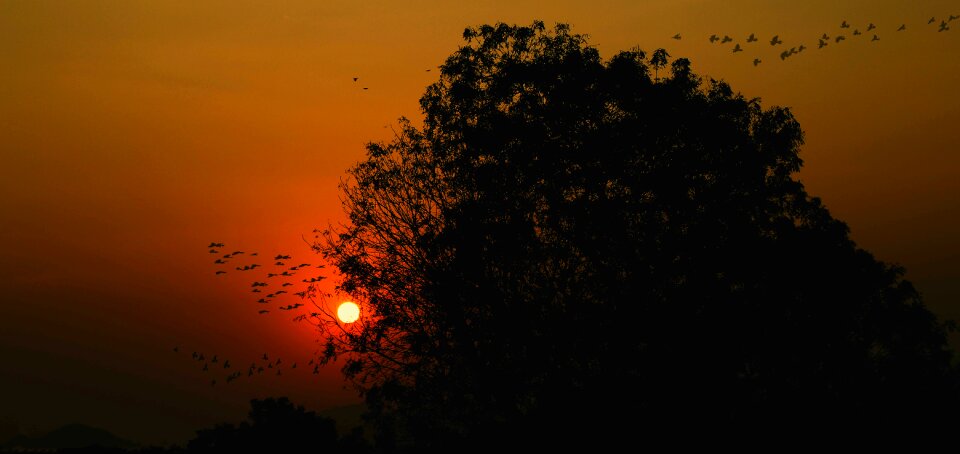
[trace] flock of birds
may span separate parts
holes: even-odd
[[[824,33],[817,39],[817,49],[822,49],[832,43],[837,44],[848,39],[847,34],[852,38],[857,38],[865,35],[871,35],[870,42],[880,41],[879,28],[873,23],[868,23],[862,33],[858,27],[850,31],[851,25],[844,19],[840,25],[841,32],[834,36]],[[934,25],[938,32],[945,32],[950,30],[950,24],[960,18],[960,16],[951,14],[945,18],[932,17],[925,23],[929,26]],[[733,54],[746,51],[746,47],[761,40],[752,32],[745,40],[744,46],[739,42],[735,43],[732,49]],[[808,47],[802,44],[783,50],[778,57],[783,60],[804,52]],[[712,44],[725,44],[736,41],[728,35],[720,36],[712,33],[707,40]],[[768,42],[770,46],[778,46],[784,43],[778,35],[774,35]],[[759,66],[763,61],[759,58],[754,58],[752,62],[753,66]],[[907,30],[906,24],[902,23],[895,31],[900,32]],[[682,40],[682,35],[678,33],[671,37],[676,40]],[[352,79],[355,84],[360,78],[355,75]],[[361,90],[369,90],[368,86],[363,86]],[[432,70],[426,68],[426,73]]]
[[[282,254],[277,254],[272,258],[273,264],[265,267],[259,263],[248,263],[240,264],[234,267],[234,271],[245,272],[253,271],[262,268],[273,267],[271,271],[266,273],[263,281],[256,279],[250,285],[251,290],[258,304],[268,304],[285,295],[297,295],[301,300],[307,297],[309,289],[291,293],[286,289],[295,285],[296,275],[305,273],[305,269],[316,268],[323,269],[324,265],[313,266],[309,263],[292,264],[290,255]],[[233,251],[215,259],[213,264],[222,269],[215,270],[216,275],[226,275],[228,271],[222,268],[234,261],[241,260],[241,257],[259,257],[258,251],[247,254],[243,251]],[[224,247],[224,243],[211,242],[208,246],[210,254],[220,254]],[[300,282],[309,286],[323,280],[325,276],[311,276],[307,278],[300,278]],[[278,306],[279,310],[289,311],[305,306],[300,301],[282,306]],[[266,288],[271,286],[271,280],[280,289],[271,291]],[[260,315],[269,313],[270,309],[263,308],[258,310]]]
[[[261,256],[256,252],[234,251],[221,255],[225,247],[224,243],[212,242],[207,247],[208,253],[218,255],[213,261],[216,276],[228,274],[228,268],[232,266],[232,271],[244,273],[266,269],[266,273],[253,279],[249,287],[258,305],[266,305],[280,298],[298,296],[300,300],[276,307],[283,311],[292,311],[305,306],[301,301],[308,298],[317,283],[326,278],[321,275],[305,277],[293,277],[307,274],[309,269],[324,269],[324,265],[313,265],[309,263],[293,264],[291,255],[285,254],[277,254],[266,260],[273,264],[263,265],[257,262]],[[236,368],[230,360],[213,355],[207,355],[201,352],[193,351],[190,359],[201,365],[201,370],[206,373],[227,372],[221,379],[221,383],[230,383],[242,377],[252,377],[269,373],[282,376],[283,367],[291,370],[298,369],[297,362],[286,363],[280,358],[271,359],[267,352],[262,355],[260,362],[255,361],[244,369]],[[304,369],[309,370],[312,365],[312,374],[320,374],[319,362],[311,358]],[[299,314],[294,320],[321,317],[319,312]],[[270,309],[263,306],[257,312],[262,315],[270,313]],[[299,286],[307,289],[291,293],[290,288]],[[210,386],[215,386],[218,382],[217,378],[211,378]],[[172,350],[176,353],[181,353],[181,346],[175,346]],[[268,290],[276,286],[277,290]],[[319,350],[314,352],[315,358]]]
[[[844,20],[840,23],[840,32],[832,36],[826,32],[817,38],[817,49],[822,49],[831,44],[838,44],[848,39],[848,34],[852,40],[867,35],[871,35],[870,42],[880,41],[879,28],[873,23],[868,23],[863,32],[858,28],[852,28],[851,24]],[[932,25],[940,32],[950,31],[950,24],[960,17],[952,14],[945,18],[932,17],[925,23],[928,27]],[[800,44],[784,50],[779,54],[779,59],[784,60],[804,52],[808,48],[805,44]],[[741,42],[735,42],[731,53],[744,52],[746,47],[761,40],[752,32],[745,40],[745,44],[741,46]],[[706,39],[712,44],[725,45],[736,40],[728,35],[720,36],[716,34],[712,34]],[[774,35],[768,42],[770,46],[784,45],[779,35]],[[896,28],[896,32],[904,32],[908,27],[904,23]],[[759,58],[754,58],[752,62],[753,66],[759,66],[763,61]],[[678,33],[671,38],[677,40],[682,39],[682,34]]]
[[[286,363],[280,358],[272,358],[266,353],[245,368],[234,367],[229,359],[221,358],[216,354],[208,356],[202,352],[193,351],[190,356],[191,360],[197,364],[202,364],[201,370],[205,373],[212,374],[224,373],[227,375],[221,375],[211,378],[210,386],[216,386],[218,382],[217,377],[222,377],[220,382],[229,384],[234,381],[245,377],[250,378],[267,374],[281,376],[285,367],[288,371],[298,370],[297,362]],[[312,370],[313,375],[320,375],[320,365],[318,361],[311,358],[302,370]],[[173,353],[181,354],[180,346],[174,346]]]
[[[831,44],[838,44],[848,39],[848,34],[851,39],[857,39],[863,36],[872,35],[869,41],[874,42],[880,41],[879,27],[873,23],[868,23],[862,32],[859,28],[852,28],[851,24],[844,20],[840,24],[840,32],[832,36],[826,32],[816,39],[816,49],[822,49]],[[931,17],[926,22],[927,27],[934,26],[938,32],[946,32],[950,30],[950,24],[956,20],[960,19],[958,15],[951,14],[944,18]],[[740,42],[735,42],[731,51],[733,53],[745,52],[752,43],[756,43],[761,40],[754,32],[746,37],[744,44]],[[803,44],[791,47],[780,52],[779,57],[782,61],[804,52],[808,47]],[[706,39],[712,44],[724,45],[736,40],[728,35],[712,34]],[[773,35],[768,42],[770,46],[776,46],[784,44],[779,35]],[[894,30],[901,33],[907,29],[906,23],[902,23]],[[753,58],[752,63],[755,67],[764,62],[759,58]],[[680,32],[671,37],[677,41],[683,38]],[[359,81],[359,77],[355,76],[351,78],[355,84]],[[368,86],[362,86],[362,90],[369,90]],[[426,73],[432,70],[426,68]]]

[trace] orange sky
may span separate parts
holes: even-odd
[[[792,108],[806,133],[801,181],[852,229],[853,240],[883,260],[902,263],[934,312],[960,320],[960,179],[954,177],[960,169],[960,20],[941,34],[926,20],[960,14],[957,0],[818,0],[484,1],[269,1],[60,2],[0,1],[0,285],[0,358],[0,420],[40,429],[76,421],[104,427],[122,436],[149,442],[184,441],[197,428],[243,417],[249,398],[283,394],[313,409],[356,402],[333,367],[319,377],[291,374],[212,387],[193,362],[170,351],[174,344],[247,362],[266,351],[288,358],[308,357],[314,346],[310,331],[289,321],[290,313],[257,314],[246,276],[215,276],[206,244],[220,240],[231,250],[285,253],[317,263],[300,236],[340,218],[336,184],[345,169],[363,156],[365,142],[387,138],[398,116],[419,119],[418,99],[445,57],[460,45],[463,27],[499,21],[526,24],[535,20],[570,23],[607,57],[620,49],[665,47],[672,55],[690,58],[698,74],[725,79],[747,96]],[[873,21],[882,40],[871,44],[862,36],[816,50],[816,36],[839,34],[842,19],[861,29]],[[762,38],[742,54],[706,41],[711,32],[742,40],[752,31]],[[806,44],[806,52],[781,62],[778,48],[761,44],[777,33],[787,47]],[[749,63],[756,55],[764,61],[757,68]]]

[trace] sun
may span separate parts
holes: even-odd
[[[359,318],[360,312],[359,306],[355,303],[347,301],[340,304],[337,309],[337,315],[340,321],[344,323],[353,323]]]

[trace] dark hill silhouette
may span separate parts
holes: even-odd
[[[71,448],[83,448],[94,447],[128,449],[135,448],[139,444],[118,437],[106,430],[81,424],[70,424],[61,427],[39,436],[32,436],[18,435],[3,444],[1,448],[9,450],[21,449],[26,450],[61,450]]]

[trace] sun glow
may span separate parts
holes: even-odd
[[[340,304],[337,309],[337,316],[342,323],[353,323],[359,318],[360,312],[359,306],[355,303],[347,301]]]

